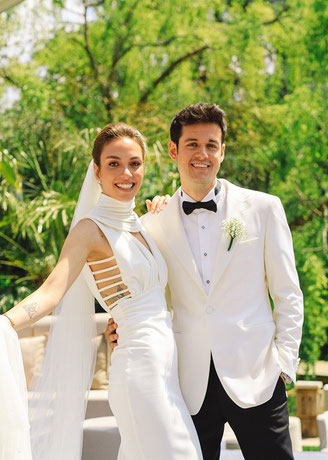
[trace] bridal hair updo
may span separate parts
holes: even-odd
[[[133,140],[138,143],[141,148],[143,157],[144,159],[146,152],[146,143],[144,138],[139,131],[135,128],[129,125],[122,123],[117,123],[113,124],[109,124],[103,128],[95,139],[92,154],[94,162],[100,168],[100,161],[101,153],[105,145],[109,143],[113,140],[121,138],[129,138]]]

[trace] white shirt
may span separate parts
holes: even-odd
[[[217,185],[201,200],[204,202],[213,199],[217,205],[217,212],[209,211],[205,209],[195,209],[191,214],[187,215],[183,212],[182,205],[182,201],[196,202],[182,190],[179,194],[180,200],[180,209],[182,221],[194,259],[204,285],[205,292],[209,294],[211,286],[213,272],[214,268],[217,245],[221,234],[221,225],[225,212],[225,189],[218,180]],[[215,190],[219,190],[216,195]]]

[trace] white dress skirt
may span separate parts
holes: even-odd
[[[104,261],[91,262],[85,266],[84,274],[93,293],[104,309],[110,312],[118,326],[117,332],[119,336],[118,345],[113,351],[109,371],[109,403],[117,421],[121,437],[121,443],[118,460],[201,460],[202,456],[198,437],[179,387],[177,363],[177,352],[172,329],[171,314],[167,310],[165,298],[165,288],[167,281],[167,271],[165,262],[156,246],[146,234],[142,232],[150,248],[151,252],[130,233],[116,230],[100,222],[92,214],[88,216],[100,227],[113,249],[115,264],[108,270]],[[95,281],[95,273],[102,273],[104,278],[112,278],[110,271],[116,273],[119,268],[122,281],[127,288],[118,298],[114,295],[106,297],[99,287],[102,283]],[[106,302],[111,297],[111,306]]]

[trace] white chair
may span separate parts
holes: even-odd
[[[225,423],[224,431],[222,440],[222,444],[221,449],[236,450],[240,449],[240,447],[235,435],[232,429],[229,424],[230,423]]]
[[[323,411],[328,411],[328,384],[325,384],[323,387]]]
[[[291,439],[292,444],[293,452],[302,452],[302,439],[301,426],[301,422],[299,418],[294,416],[290,416],[289,419],[289,428]]]
[[[100,417],[104,417],[113,416],[113,414],[110,408],[108,401],[108,390],[91,390],[89,393],[86,412],[85,419]]]
[[[328,411],[318,415],[317,418],[318,430],[320,441],[320,451],[324,452],[328,452]]]
[[[114,416],[107,417],[98,417],[85,420],[83,426],[83,443],[82,460],[117,460],[118,452],[120,444],[120,436],[116,421]]]

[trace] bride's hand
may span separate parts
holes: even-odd
[[[107,342],[113,352],[114,348],[118,345],[117,341],[118,339],[118,335],[116,332],[116,328],[119,326],[114,321],[112,318],[110,318],[107,325],[105,332],[105,337]]]
[[[167,194],[165,196],[161,196],[157,195],[151,200],[146,200],[147,211],[153,213],[159,213],[162,209],[164,205],[167,205],[171,198],[171,196]]]

